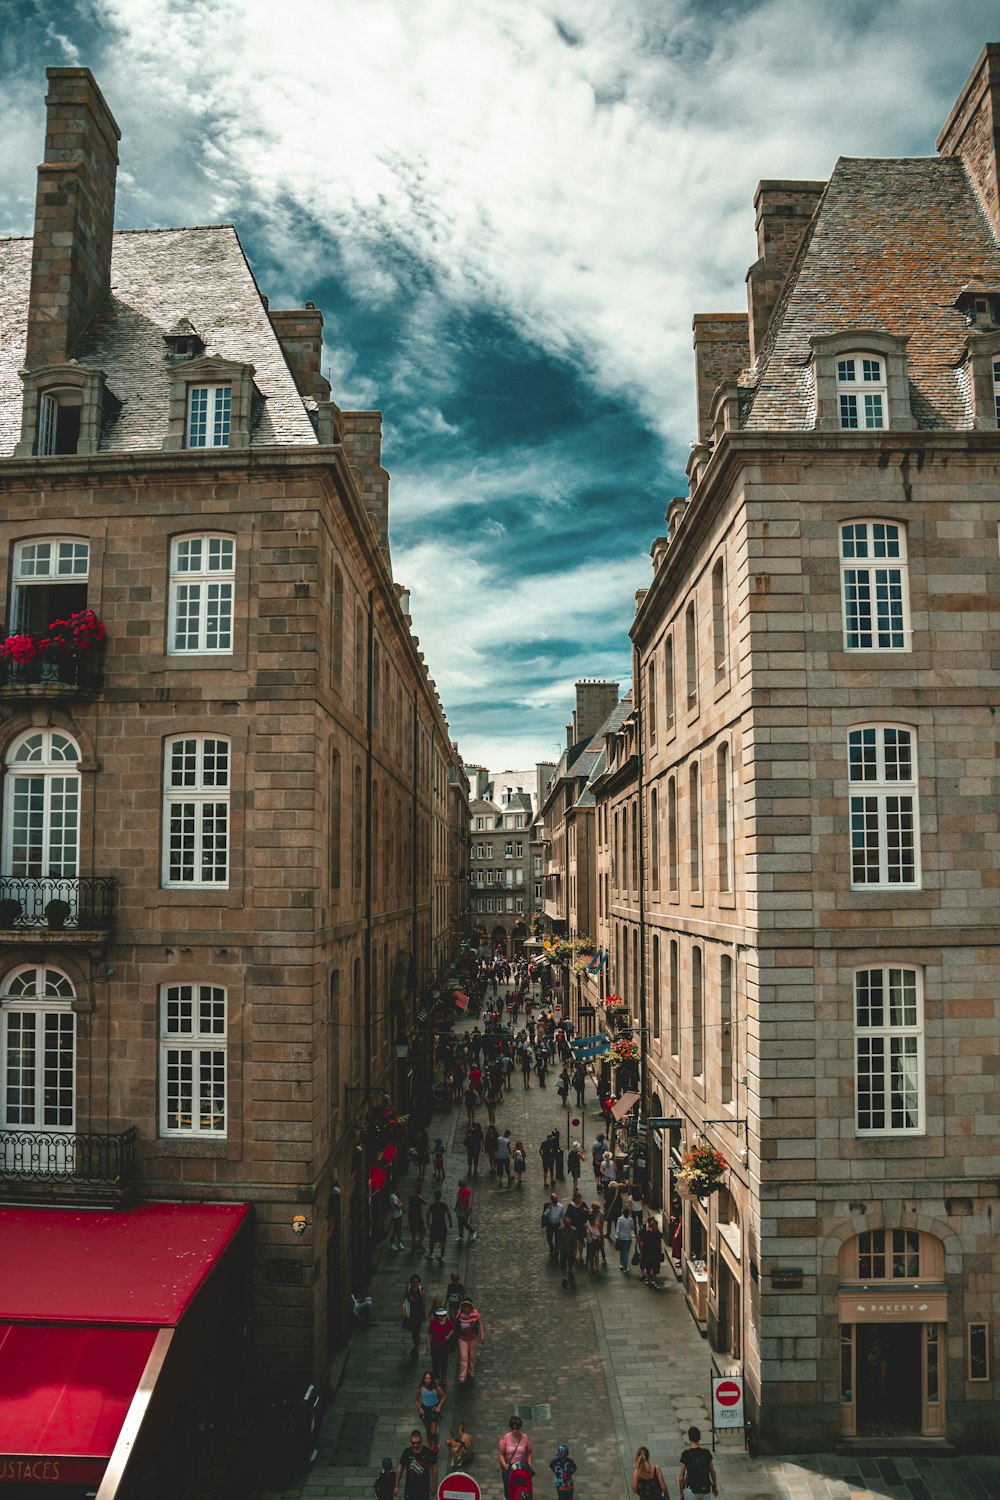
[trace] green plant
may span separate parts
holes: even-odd
[[[684,1154],[678,1178],[692,1195],[702,1197],[716,1190],[721,1184],[722,1176],[729,1166],[721,1153],[707,1143],[703,1143]]]
[[[68,902],[60,898],[54,898],[46,904],[44,911],[47,923],[52,928],[63,928],[71,913],[71,906]]]

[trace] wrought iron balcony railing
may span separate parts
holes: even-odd
[[[116,877],[0,877],[0,933],[36,932],[40,929],[73,930],[81,932],[107,931],[113,927],[116,889]]]
[[[0,1129],[0,1182],[56,1182],[91,1188],[97,1187],[124,1190],[135,1177],[137,1129],[133,1126],[121,1134]]]
[[[10,696],[20,689],[49,689],[61,695],[73,690],[81,692],[97,692],[103,687],[103,671],[104,651],[99,647],[87,652],[68,653],[52,650],[40,652],[25,663],[0,657],[0,690]]]

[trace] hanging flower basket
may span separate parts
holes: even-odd
[[[29,634],[23,633],[10,635],[0,643],[0,657],[18,664],[22,664],[33,660],[39,653],[39,644],[35,637]]]
[[[408,1125],[408,1116],[398,1113],[388,1106],[370,1112],[363,1129],[362,1134],[367,1142],[381,1148],[387,1145],[400,1145],[405,1138]]]
[[[0,643],[0,657],[17,664],[24,664],[45,653],[51,652],[63,657],[79,657],[88,655],[102,646],[106,638],[105,626],[93,610],[85,609],[50,622],[46,635],[40,635],[24,632],[10,635]]]
[[[691,1195],[701,1198],[718,1189],[722,1184],[722,1178],[729,1165],[720,1152],[707,1144],[703,1144],[684,1154],[678,1176],[679,1180]]]
[[[613,993],[606,997],[604,1003],[606,1012],[610,1014],[616,1011],[624,1012],[626,1008],[626,1003],[623,998]]]

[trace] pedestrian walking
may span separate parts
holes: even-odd
[[[638,1246],[641,1278],[644,1283],[654,1289],[658,1289],[657,1279],[663,1259],[663,1243],[659,1225],[655,1217],[650,1216],[642,1226],[638,1235]]]
[[[402,1500],[431,1500],[431,1485],[437,1486],[437,1467],[436,1454],[425,1444],[420,1430],[414,1429],[410,1436],[410,1445],[402,1454],[396,1469],[394,1495],[399,1495],[401,1482],[405,1481]]]
[[[526,1157],[523,1145],[519,1140],[515,1142],[512,1152],[511,1163],[517,1188],[522,1188],[526,1167]]]
[[[543,1089],[546,1087],[546,1080],[548,1068],[548,1057],[544,1048],[538,1051],[536,1055],[535,1068],[536,1075],[539,1083],[539,1087]]]
[[[499,1440],[498,1451],[505,1500],[511,1500],[510,1477],[512,1467],[516,1465],[524,1465],[531,1469],[533,1450],[531,1439],[523,1430],[522,1419],[516,1415],[509,1417],[508,1430]]]
[[[600,1256],[602,1267],[606,1267],[607,1261],[605,1246],[605,1211],[597,1200],[591,1203],[591,1214],[596,1217],[600,1235]]]
[[[414,1145],[418,1186],[422,1187],[424,1178],[431,1159],[429,1141],[427,1131],[422,1129],[418,1133]]]
[[[584,1257],[584,1242],[586,1225],[590,1216],[590,1212],[578,1191],[573,1194],[566,1210],[566,1217],[572,1224],[577,1236],[577,1258],[582,1261]]]
[[[591,1146],[591,1153],[595,1182],[600,1185],[600,1168],[604,1153],[607,1148],[605,1134],[601,1131]]]
[[[541,1159],[543,1172],[543,1186],[549,1186],[550,1180],[554,1186],[555,1179],[556,1145],[551,1134],[542,1139],[539,1149],[539,1154]]]
[[[574,1492],[574,1477],[577,1467],[575,1461],[570,1457],[568,1445],[560,1444],[557,1448],[555,1456],[549,1463],[549,1467],[554,1476],[558,1500],[573,1500]]]
[[[481,1317],[471,1298],[466,1296],[461,1300],[456,1326],[458,1345],[458,1382],[460,1386],[474,1380],[477,1351],[485,1342],[485,1333]]]
[[[624,1274],[628,1273],[634,1230],[634,1222],[630,1214],[626,1211],[620,1215],[615,1224],[614,1231],[615,1247],[619,1255],[620,1269]]]
[[[410,1278],[403,1295],[401,1307],[403,1329],[409,1333],[412,1345],[411,1352],[414,1356],[419,1353],[420,1337],[426,1316],[426,1295],[419,1274],[414,1273]]]
[[[446,1401],[446,1394],[442,1385],[434,1379],[431,1370],[425,1370],[415,1393],[414,1402],[427,1434],[428,1441],[432,1449],[436,1448],[438,1428],[442,1411]]]
[[[474,1440],[463,1422],[459,1421],[457,1429],[446,1442],[450,1458],[449,1468],[452,1473],[459,1471],[466,1471],[474,1459]]]
[[[456,1336],[454,1324],[448,1313],[447,1306],[435,1307],[427,1324],[426,1337],[426,1347],[430,1357],[432,1377],[443,1387],[447,1388],[448,1357],[455,1344]]]
[[[609,1240],[613,1238],[614,1228],[618,1218],[625,1211],[625,1202],[618,1184],[611,1184],[606,1192],[604,1210],[605,1231]]]
[[[467,1158],[467,1171],[470,1176],[478,1176],[478,1162],[483,1148],[484,1136],[481,1125],[477,1122],[473,1122],[465,1133],[464,1142]]]
[[[499,1133],[495,1123],[495,1119],[491,1116],[490,1122],[484,1135],[484,1148],[488,1157],[490,1175],[495,1175],[497,1160],[497,1145]]]
[[[558,1246],[558,1232],[564,1220],[566,1212],[565,1206],[561,1203],[556,1193],[552,1192],[548,1201],[542,1209],[541,1221],[546,1233],[550,1259],[558,1260],[559,1251]]]
[[[511,1186],[511,1132],[508,1128],[497,1140],[496,1163],[496,1172],[499,1188],[506,1180],[507,1188]]]
[[[670,1500],[668,1488],[660,1467],[652,1462],[648,1447],[641,1445],[635,1454],[632,1491],[642,1500]]]
[[[636,1183],[631,1188],[628,1201],[629,1208],[636,1225],[637,1231],[642,1229],[644,1214],[644,1205],[641,1184]]]
[[[557,1091],[563,1106],[567,1106],[568,1102],[568,1098],[571,1082],[568,1066],[564,1065],[561,1070],[557,1087]]]
[[[409,1195],[407,1210],[409,1228],[412,1248],[419,1251],[423,1250],[425,1237],[425,1213],[428,1205],[417,1187]]]
[[[385,1457],[382,1461],[380,1470],[374,1481],[372,1493],[375,1500],[392,1500],[395,1493],[395,1469],[391,1458]]]
[[[428,1245],[427,1260],[429,1264],[433,1258],[435,1245],[439,1248],[439,1262],[443,1264],[448,1229],[453,1225],[450,1211],[442,1200],[442,1193],[440,1189],[435,1189],[433,1200],[427,1211]]]
[[[557,1242],[559,1253],[559,1264],[562,1275],[562,1287],[575,1286],[574,1268],[577,1251],[577,1229],[567,1214],[558,1230]]]
[[[584,1241],[586,1257],[586,1266],[591,1276],[596,1277],[600,1276],[600,1263],[602,1247],[602,1233],[599,1213],[591,1212],[584,1229]]]
[[[614,1182],[617,1178],[617,1168],[611,1152],[606,1149],[603,1154],[599,1169],[599,1176],[602,1183],[606,1184],[610,1182]]]
[[[468,1232],[470,1244],[477,1239],[477,1232],[471,1223],[471,1215],[473,1195],[466,1179],[460,1179],[455,1201],[455,1209],[458,1231],[458,1241],[459,1245],[463,1244],[466,1232]]]
[[[689,1447],[681,1454],[679,1474],[681,1500],[689,1500],[693,1497],[707,1495],[710,1491],[713,1496],[718,1496],[718,1483],[711,1450],[700,1446],[701,1433],[696,1425],[688,1428]]]
[[[389,1238],[388,1247],[390,1251],[400,1251],[406,1248],[401,1238],[402,1232],[403,1210],[402,1201],[397,1192],[393,1191],[390,1195],[389,1202],[390,1215]]]
[[[512,1077],[514,1070],[514,1060],[509,1051],[504,1056],[502,1062],[502,1068],[504,1084],[504,1088],[509,1092],[512,1086]]]
[[[433,1150],[433,1161],[434,1165],[433,1174],[434,1181],[444,1181],[445,1175],[445,1149],[444,1144],[441,1138],[437,1138]]]
[[[572,1077],[572,1081],[577,1107],[583,1108],[585,1101],[586,1071],[581,1061],[576,1063]]]
[[[465,1091],[463,1099],[467,1115],[468,1123],[471,1124],[475,1118],[475,1110],[479,1101],[476,1092],[469,1086]]]
[[[574,1142],[567,1155],[566,1162],[568,1172],[571,1178],[574,1193],[578,1190],[583,1160],[581,1147],[579,1142]]]
[[[457,1270],[452,1272],[446,1294],[445,1303],[449,1317],[456,1328],[457,1335],[457,1319],[461,1303],[466,1293],[466,1289],[460,1278],[460,1274]]]

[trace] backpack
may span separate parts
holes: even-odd
[[[711,1454],[709,1450],[700,1448],[686,1450],[683,1456],[685,1467],[685,1487],[697,1494],[708,1494],[711,1488],[710,1474]]]
[[[523,1173],[526,1167],[526,1163],[524,1155],[520,1150],[516,1150],[513,1156],[513,1165],[515,1172]]]

